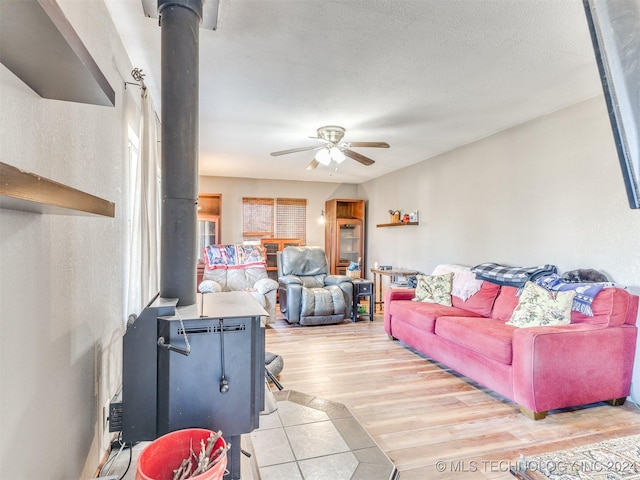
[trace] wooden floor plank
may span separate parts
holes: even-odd
[[[285,388],[345,404],[400,470],[402,480],[447,479],[513,479],[508,470],[520,457],[585,445],[617,437],[640,433],[640,410],[629,402],[619,408],[604,403],[550,413],[544,420],[535,422],[523,416],[512,402],[406,347],[400,342],[389,340],[382,328],[382,317],[377,315],[374,322],[362,321],[355,323],[306,327],[292,326],[280,318],[266,329],[266,350],[283,356],[284,368],[279,379]]]

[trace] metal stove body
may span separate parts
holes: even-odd
[[[123,348],[122,432],[124,441],[128,443],[151,440],[171,431],[186,428],[203,428],[222,431],[226,441],[232,444],[228,464],[232,479],[240,479],[240,435],[259,427],[259,414],[264,405],[265,385],[265,359],[263,316],[267,312],[246,292],[227,292],[204,296],[204,316],[198,316],[195,306],[177,308],[175,302],[158,297],[129,327],[124,337]]]

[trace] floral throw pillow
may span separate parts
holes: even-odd
[[[531,282],[527,282],[524,287],[519,299],[518,303],[510,319],[506,324],[521,328],[526,327],[562,325],[570,324],[571,317],[571,309],[576,291],[569,291],[553,292]]]
[[[451,292],[452,288],[453,272],[441,275],[416,275],[417,283],[414,301],[434,303],[442,305],[451,306]]]

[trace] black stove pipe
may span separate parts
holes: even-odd
[[[196,304],[196,252],[198,168],[199,33],[199,27],[202,17],[202,0],[158,0],[161,29],[161,80],[162,141],[161,145],[162,185],[162,213],[160,259],[160,296],[164,298],[178,298],[178,306]]]

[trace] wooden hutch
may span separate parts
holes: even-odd
[[[345,274],[347,268],[351,262],[360,262],[361,272],[365,271],[364,239],[365,231],[365,200],[355,199],[332,199],[325,202],[325,249],[329,263],[330,273],[335,274]]]
[[[268,238],[261,239],[261,245],[266,249],[266,268],[268,277],[278,282],[277,263],[277,252],[282,250],[288,246],[301,246],[302,242],[298,239],[282,238]]]

